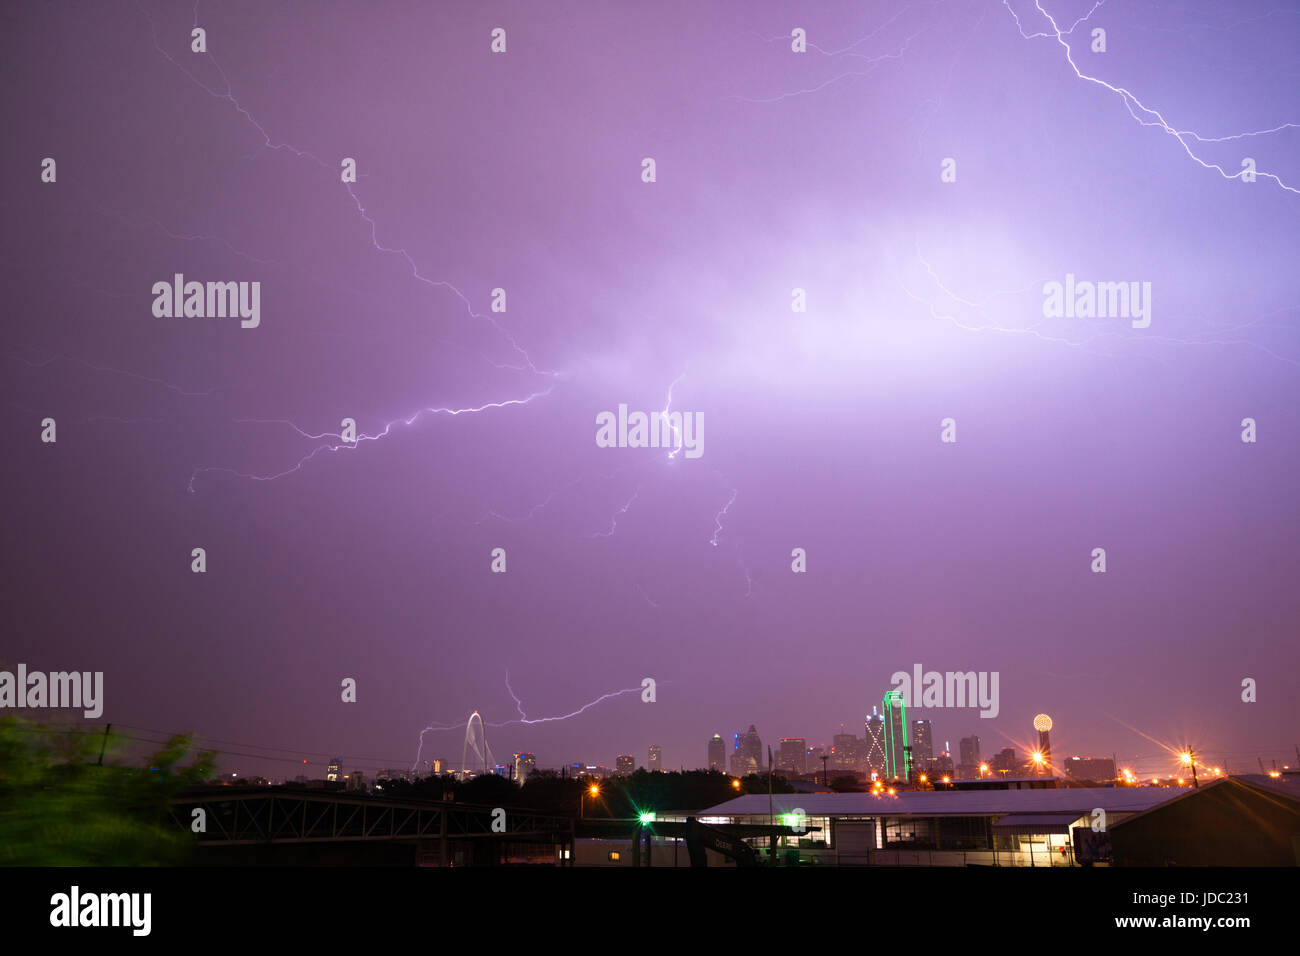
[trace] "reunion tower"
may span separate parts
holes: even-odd
[[[1033,725],[1038,734],[1038,748],[1034,758],[1040,773],[1045,771],[1050,773],[1051,759],[1050,731],[1053,725],[1051,717],[1043,712],[1033,718]]]

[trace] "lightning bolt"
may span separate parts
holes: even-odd
[[[453,724],[431,724],[422,730],[419,735],[419,742],[416,756],[411,768],[414,772],[419,764],[421,754],[425,735],[431,732],[442,732],[454,729],[460,729],[464,727],[464,722]]]
[[[715,516],[715,528],[710,543],[713,547],[718,547],[718,538],[722,531],[722,519],[727,513],[739,494],[737,489],[733,489],[730,498],[719,512]]]
[[[536,718],[529,718],[523,708],[522,701],[514,691],[507,670],[505,679],[507,690],[515,705],[520,718],[494,723],[484,723],[487,727],[499,728],[516,725],[534,725],[567,720],[577,717],[594,707],[607,700],[632,693],[640,693],[643,689],[640,685],[606,693],[568,713],[560,715]],[[432,723],[420,732],[416,758],[412,766],[412,771],[418,767],[425,735],[429,733],[444,732],[463,729],[465,725],[464,721],[452,723]]]
[[[969,325],[949,312],[942,312],[931,302],[914,293],[904,280],[900,280],[900,285],[908,296],[927,308],[934,319],[948,322],[960,329],[971,332],[985,332],[989,331],[1005,334],[1029,335],[1042,340],[1061,344],[1078,349],[1083,349],[1085,344],[1060,336],[1046,335],[1039,331],[1038,325],[1009,327],[987,322],[981,325]],[[939,290],[950,299],[974,310],[983,318],[985,309],[992,300],[1005,296],[1021,295],[1048,280],[1031,283],[1018,290],[995,291],[982,301],[970,300],[958,295],[947,287],[930,264],[922,254],[918,243],[916,249],[916,257]]]
[[[589,536],[593,538],[601,537],[606,538],[614,536],[617,526],[618,518],[626,513],[639,496],[641,487],[638,483],[632,495],[628,500],[611,518],[610,529],[606,532],[595,532]]]
[[[604,694],[573,711],[561,715],[536,718],[523,717],[503,722],[486,724],[497,729],[498,728],[517,724],[532,725],[568,720],[578,716],[590,709],[607,700],[631,693],[638,693],[642,692],[642,687],[638,686],[619,690]],[[523,714],[522,704],[516,696],[515,698],[518,711]]]
[[[814,86],[786,92],[772,97],[758,98],[747,97],[735,94],[723,98],[725,99],[757,104],[769,104],[800,96],[814,94],[846,78],[868,76],[885,61],[901,59],[915,38],[925,32],[923,28],[905,39],[895,53],[882,54],[874,57],[869,57],[862,54],[850,54],[862,58],[870,65],[868,69],[848,71],[836,75]]]
[[[681,434],[677,428],[673,427],[668,417],[671,407],[674,388],[685,378],[687,373],[685,369],[679,376],[670,383],[668,390],[665,408],[660,413],[660,420],[667,423],[675,435],[677,444],[673,451],[669,453],[669,458],[673,460],[682,448]]]
[[[549,388],[522,399],[509,399],[466,408],[432,407],[418,410],[411,416],[391,421],[377,434],[358,436],[355,443],[343,442],[341,435],[330,433],[311,435],[291,422],[283,420],[261,421],[288,425],[304,437],[316,440],[327,438],[338,440],[321,444],[289,468],[276,473],[259,475],[228,468],[209,467],[196,469],[191,475],[188,488],[193,493],[195,477],[210,472],[224,472],[240,478],[263,481],[274,480],[296,472],[320,454],[355,448],[363,442],[381,439],[399,425],[409,426],[427,415],[461,415],[528,403],[551,393]],[[563,373],[538,367],[530,355],[507,329],[490,316],[476,312],[468,297],[450,281],[432,278],[423,273],[413,257],[405,248],[386,245],[380,241],[378,224],[366,209],[351,183],[343,183],[359,217],[369,228],[371,244],[380,253],[398,256],[406,262],[414,279],[431,288],[449,291],[460,301],[471,318],[486,322],[503,337],[522,364],[504,365],[489,361],[495,367],[538,374],[558,379]],[[288,143],[275,141],[264,124],[239,102],[228,74],[213,55],[206,54],[225,86],[224,90],[210,86],[183,65],[160,44],[155,22],[138,0],[136,6],[149,24],[154,47],[167,60],[209,96],[227,103],[261,135],[263,148],[274,151],[284,150],[301,159],[309,160],[328,173],[333,173],[331,165],[317,155]],[[194,18],[197,26],[197,4]]]
[[[715,528],[709,543],[714,547],[719,547],[719,538],[723,529],[723,520],[738,497],[738,488],[732,488],[729,499],[715,515]],[[753,578],[743,556],[743,551],[738,541],[735,546],[737,565],[745,575],[747,588],[744,596],[748,598],[752,596]],[[728,483],[725,477],[719,472],[715,472],[716,476],[726,484]]]
[[[226,473],[240,478],[259,481],[276,480],[301,470],[305,465],[323,452],[354,451],[364,442],[381,440],[391,434],[395,428],[411,426],[426,416],[435,415],[457,416],[484,412],[489,410],[528,404],[551,393],[553,386],[543,391],[532,393],[525,398],[503,400],[464,408],[436,407],[421,408],[408,417],[391,420],[376,434],[359,434],[354,442],[345,442],[340,433],[326,432],[315,434],[306,431],[288,419],[238,419],[238,423],[272,424],[285,425],[309,440],[338,439],[320,445],[289,468],[272,474],[255,474],[222,467],[197,467],[191,474],[188,489],[193,494],[195,479],[198,475],[213,472]]]
[[[1003,0],[1003,4],[1015,20],[1018,31],[1024,40],[1045,37],[1054,38],[1064,51],[1066,61],[1078,78],[1101,87],[1119,97],[1132,117],[1143,127],[1155,126],[1176,140],[1188,157],[1205,169],[1217,171],[1222,178],[1229,180],[1240,179],[1247,170],[1243,169],[1230,173],[1217,163],[1207,161],[1196,154],[1188,144],[1188,139],[1203,143],[1221,142],[1266,135],[1288,129],[1300,127],[1293,123],[1284,123],[1270,129],[1241,133],[1220,137],[1206,137],[1189,130],[1180,130],[1170,124],[1159,111],[1146,105],[1126,87],[1116,86],[1082,71],[1074,60],[1070,46],[1064,37],[1101,6],[1100,1],[1067,31],[1062,31],[1055,18],[1044,9],[1038,0],[1034,0],[1035,9],[1049,24],[1052,33],[1027,34],[1018,15],[1011,7],[1010,0]],[[1256,169],[1254,175],[1272,180],[1285,191],[1300,195],[1300,190],[1287,184],[1277,175]]]

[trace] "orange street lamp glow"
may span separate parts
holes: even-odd
[[[597,796],[599,793],[599,786],[592,784],[588,792],[593,796]]]

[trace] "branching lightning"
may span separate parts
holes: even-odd
[[[1216,137],[1206,137],[1189,130],[1178,129],[1168,123],[1160,112],[1146,105],[1133,93],[1125,87],[1117,86],[1082,71],[1074,60],[1072,51],[1065,37],[1103,4],[1099,1],[1067,30],[1063,31],[1053,16],[1044,9],[1039,0],[1034,0],[1035,9],[1049,24],[1051,32],[1027,33],[1009,0],[1003,0],[1003,4],[1014,18],[1018,30],[1023,39],[1053,38],[1063,49],[1067,63],[1078,78],[1099,86],[1119,97],[1132,117],[1142,126],[1155,126],[1175,139],[1189,158],[1205,169],[1217,171],[1225,180],[1241,179],[1247,170],[1243,168],[1230,173],[1220,165],[1198,156],[1188,144],[1189,140],[1204,143],[1229,141],[1266,135],[1288,129],[1300,128],[1300,124],[1284,123],[1268,129]],[[1300,194],[1300,190],[1287,184],[1278,175],[1256,169],[1254,175],[1272,180],[1286,192]]]
[[[499,728],[516,725],[535,725],[567,720],[577,717],[606,700],[629,694],[639,694],[643,689],[640,685],[603,694],[567,714],[536,718],[529,718],[524,709],[521,700],[513,690],[507,669],[505,677],[506,688],[516,707],[519,718],[493,723],[485,723],[486,727]],[[416,758],[413,763],[412,771],[418,767],[426,734],[464,729],[467,725],[463,721],[451,723],[432,723],[420,732]],[[471,721],[479,711],[475,711],[470,716]]]
[[[440,407],[429,407],[418,410],[408,417],[395,419],[387,423],[379,432],[372,434],[358,434],[354,442],[344,441],[340,433],[326,432],[315,434],[307,432],[291,421],[284,419],[238,419],[239,423],[278,424],[287,426],[303,437],[312,440],[331,439],[304,456],[294,465],[287,469],[272,474],[260,475],[223,467],[205,467],[195,469],[191,474],[188,490],[194,493],[194,480],[198,475],[211,472],[227,473],[240,478],[261,481],[275,480],[296,472],[322,452],[354,451],[365,441],[377,441],[386,437],[398,426],[409,427],[426,416],[437,415],[457,416],[483,412],[493,409],[529,404],[533,400],[550,394],[554,386],[540,392],[535,392],[522,399],[511,399],[462,408]]]

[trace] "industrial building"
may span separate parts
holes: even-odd
[[[700,812],[698,819],[705,824],[781,824],[806,826],[810,832],[796,841],[787,838],[784,861],[815,865],[992,866],[1160,865],[1296,865],[1300,860],[1300,781],[1249,776],[1219,778],[1198,788],[1148,787],[991,789],[865,793],[810,793],[773,795],[759,794],[747,794]]]

